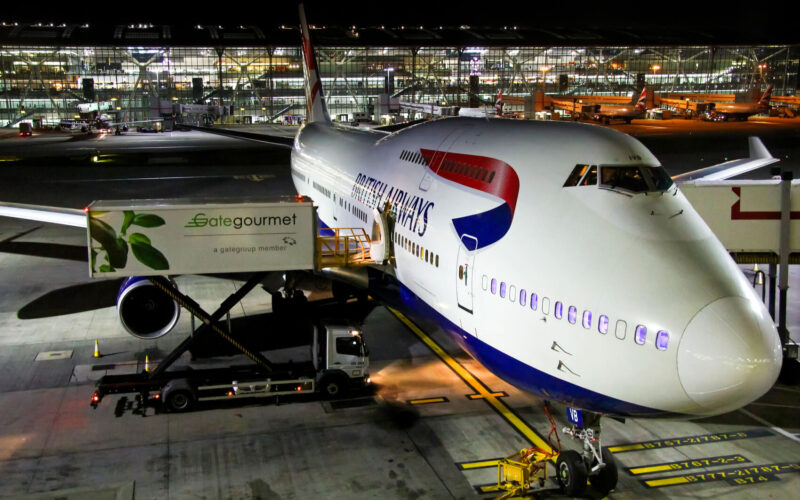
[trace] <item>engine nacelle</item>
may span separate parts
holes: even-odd
[[[158,338],[172,330],[177,323],[180,313],[180,305],[144,277],[129,277],[124,280],[119,291],[117,301],[117,309],[120,320],[124,328],[131,334],[139,338],[148,340]]]

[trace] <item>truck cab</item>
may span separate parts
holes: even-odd
[[[364,385],[369,383],[369,352],[360,330],[355,326],[348,324],[326,323],[315,327],[312,348],[312,358],[317,377],[319,391],[329,397],[337,397],[351,387]]]

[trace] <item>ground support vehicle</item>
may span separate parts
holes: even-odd
[[[216,323],[251,290],[263,280],[263,272],[255,275],[241,288],[225,300],[212,316],[207,313],[192,299],[180,293],[168,279],[159,276],[149,277],[151,281],[218,334],[255,362],[251,365],[204,369],[183,368],[170,370],[173,365],[202,335],[197,334],[189,337],[165,357],[154,370],[131,374],[107,375],[99,379],[90,404],[95,409],[107,394],[137,394],[140,405],[153,400],[159,401],[167,410],[178,412],[191,410],[197,402],[231,399],[265,397],[277,397],[282,395],[317,392],[328,398],[342,397],[351,388],[364,386],[369,383],[369,358],[368,351],[360,331],[356,326],[343,322],[320,322],[315,327],[308,362],[272,363],[262,354],[249,348],[241,342],[241,335],[223,330]],[[212,335],[207,328],[204,335]],[[280,332],[289,335],[293,332]]]

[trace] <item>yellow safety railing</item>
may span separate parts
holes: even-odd
[[[375,263],[371,259],[370,255],[371,239],[363,228],[320,228],[316,239],[317,249],[317,268],[332,267],[340,267],[364,265]]]

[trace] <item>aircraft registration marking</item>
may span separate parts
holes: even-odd
[[[744,456],[737,454],[733,455],[721,456],[705,458],[700,458],[682,461],[664,463],[628,468],[624,469],[631,475],[638,475],[649,474],[661,472],[692,469],[704,467],[709,467],[752,462]]]
[[[407,403],[413,405],[431,404],[438,403],[445,403],[450,401],[445,397],[435,397],[433,398],[429,398],[409,400],[408,399]]]
[[[407,317],[398,311],[391,308],[386,308],[391,312],[402,322],[453,371],[478,394],[504,419],[519,433],[532,444],[549,453],[554,451],[548,443],[540,436],[510,408],[469,371],[446,352]]]
[[[612,446],[608,447],[608,450],[613,453],[617,453],[674,447],[690,445],[695,445],[719,442],[731,441],[743,439],[770,436],[775,435],[766,429],[759,428],[729,433],[718,433],[650,441]]]
[[[639,481],[648,488],[655,488],[693,483],[719,481],[725,480],[732,485],[744,485],[777,480],[776,474],[800,473],[800,463],[778,463],[736,468],[664,478],[645,480]]]

